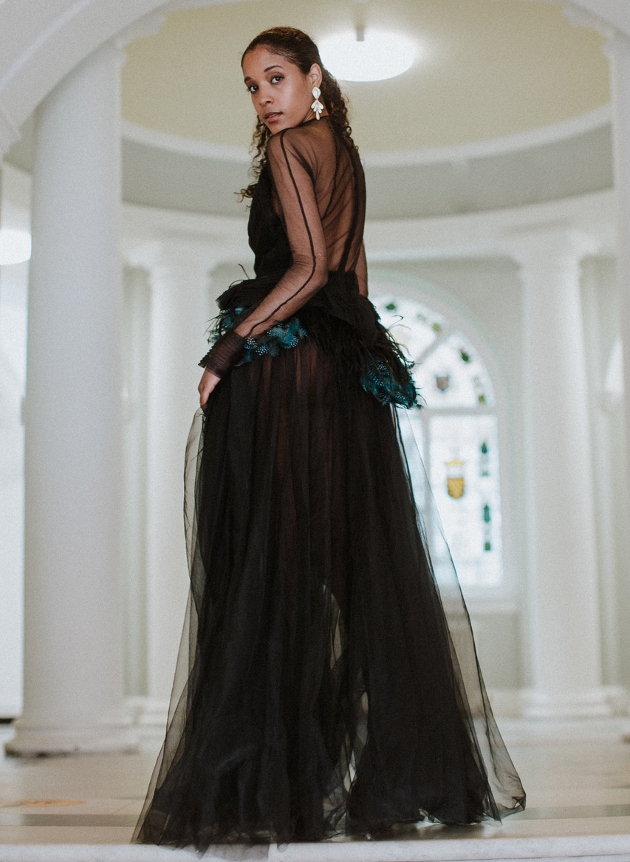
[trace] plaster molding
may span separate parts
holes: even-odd
[[[393,261],[496,257],[513,258],[515,248],[533,234],[555,233],[559,230],[589,237],[590,249],[597,249],[599,253],[614,254],[616,249],[615,210],[615,192],[605,191],[547,203],[446,217],[403,219],[371,220],[366,223],[365,237],[368,262],[372,266]],[[135,245],[152,240],[185,237],[206,248],[209,256],[221,262],[246,263],[252,258],[247,241],[247,218],[199,214],[123,204],[123,232],[127,242]]]
[[[379,151],[363,153],[362,158],[367,167],[405,167],[444,163],[451,163],[464,166],[474,159],[523,151],[570,139],[600,128],[611,122],[612,110],[610,105],[603,105],[585,114],[536,129],[499,138],[488,139],[462,144],[412,150]],[[202,141],[152,129],[128,120],[123,120],[122,127],[123,138],[127,141],[158,149],[208,159],[249,165],[251,159],[250,151],[245,147]]]
[[[402,219],[367,222],[365,233],[368,262],[381,262],[407,260],[500,256],[512,258],[519,237],[523,239],[529,232],[567,230],[592,235],[601,251],[615,253],[615,195],[611,190],[548,203],[475,213],[467,215],[420,219]]]
[[[570,5],[577,10],[593,16],[588,23],[583,25],[597,29],[600,21],[604,27],[630,35],[630,4],[625,0],[570,0]],[[582,21],[588,21],[584,17]]]
[[[61,79],[86,59],[91,53],[115,38],[117,34],[162,6],[164,0],[111,0],[106,5],[99,0],[67,0],[64,4],[58,3],[59,12],[33,33],[32,38],[12,57],[0,64],[0,91],[4,104],[8,106],[19,127]],[[30,13],[31,17],[39,17],[38,8],[33,8]],[[29,5],[36,6],[34,0]]]
[[[564,13],[574,26],[581,27],[597,31],[609,40],[613,38],[617,32],[614,26],[593,12],[573,2],[569,2],[564,9]]]
[[[208,6],[223,5],[227,3],[247,2],[247,0],[172,0],[165,7],[167,11],[177,11]]]
[[[152,129],[128,120],[122,120],[122,136],[127,141],[145,146],[191,156],[221,161],[247,164],[251,163],[251,156],[247,148],[233,145],[219,144],[196,140],[190,138]]]
[[[32,39],[16,56],[8,60],[0,75],[0,92],[17,125],[21,125],[39,103],[64,75],[81,62],[89,53],[133,23],[158,10],[162,13],[183,9],[237,2],[243,0],[173,0],[169,4],[159,0],[113,0],[105,5],[99,0],[67,0],[65,7],[47,24]],[[625,0],[581,0],[570,4],[576,9],[591,14],[595,17],[581,20],[600,21],[630,36],[630,4]],[[31,17],[37,14],[36,3],[32,4]]]
[[[209,216],[128,204],[123,204],[123,218],[124,254],[130,260],[134,248],[156,241],[167,243],[182,240],[191,243],[208,258],[218,262],[239,262],[251,256],[247,239],[247,217]]]
[[[611,122],[612,112],[611,106],[607,104],[579,116],[535,129],[502,137],[486,139],[462,144],[414,150],[395,150],[367,153],[362,156],[365,163],[368,167],[413,166],[449,162],[463,165],[474,159],[517,152],[539,147],[575,137],[605,126]]]
[[[601,241],[586,231],[571,228],[560,223],[558,224],[542,225],[533,229],[528,228],[524,230],[519,228],[508,230],[505,236],[507,247],[511,249],[511,255],[520,265],[524,272],[529,272],[532,268],[535,272],[577,267],[585,257],[597,254],[601,249]]]
[[[630,51],[630,35],[617,30],[612,30],[610,35],[604,47],[604,52],[610,62],[614,62],[615,58],[621,58],[625,53],[626,57]]]
[[[13,144],[19,140],[21,136],[20,132],[16,126],[0,104],[0,160]]]
[[[52,39],[72,21],[98,0],[77,0],[51,21],[47,27],[39,32],[37,36],[13,62],[0,80],[0,93],[4,90],[10,82],[44,46],[48,42]]]
[[[630,36],[630,4],[625,0],[541,0],[550,4],[563,6],[566,14],[574,25],[584,27],[595,30],[608,38],[620,32]],[[540,2],[540,0],[522,0],[522,2]]]
[[[213,270],[219,262],[220,256],[220,250],[196,239],[180,236],[163,236],[159,238],[144,240],[137,242],[127,240],[123,245],[123,257],[129,266],[141,268],[151,272],[157,269],[184,269],[193,273],[203,274]]]
[[[115,38],[116,44],[123,50],[130,42],[156,34],[161,28],[166,21],[167,16],[163,11],[159,10],[149,14],[144,17],[139,19],[119,33]]]

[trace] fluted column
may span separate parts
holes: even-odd
[[[120,340],[121,275],[118,247],[121,186],[119,98],[120,50],[108,43],[72,71],[48,96],[37,111],[32,222],[33,252],[30,270],[27,391],[25,410],[26,442],[25,491],[25,618],[24,713],[17,723],[17,735],[6,747],[10,753],[22,755],[124,750],[134,746],[123,704],[123,671],[120,584],[121,405]]]
[[[205,333],[211,315],[208,282],[213,263],[199,244],[182,240],[155,242],[131,255],[132,262],[147,268],[150,274],[151,296],[148,402],[147,565],[147,658],[148,694],[145,707],[140,719],[142,723],[161,725],[165,723],[184,617],[188,586],[188,576],[183,523],[183,476],[186,439],[198,401],[197,386],[203,370],[197,364],[207,349]]]
[[[587,237],[560,231],[532,236],[522,242],[515,256],[520,263],[523,284],[524,372],[523,385],[528,558],[527,563],[531,621],[530,640],[533,686],[526,712],[532,716],[568,716],[605,714],[608,710],[602,685],[599,601],[591,447],[587,409],[588,399],[580,289],[580,260],[596,249]]]

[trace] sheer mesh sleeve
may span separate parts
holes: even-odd
[[[250,336],[255,337],[275,324],[293,315],[327,280],[328,267],[326,243],[314,187],[314,173],[317,169],[317,157],[307,136],[298,129],[281,132],[271,138],[267,148],[267,157],[272,173],[292,254],[292,264],[276,286],[251,314],[236,327],[236,332],[246,338]]]
[[[356,267],[356,272],[359,289],[360,294],[367,297],[368,295],[368,276],[365,249],[364,245],[362,243]]]
[[[361,292],[367,296],[367,271],[361,242],[364,214],[364,189],[359,181],[356,155],[336,137],[328,123],[321,121],[283,130],[270,138],[267,147],[267,161],[273,179],[274,203],[283,221],[291,253],[292,264],[269,293],[247,317],[239,322],[228,339],[229,333],[222,336],[200,363],[220,376],[227,372],[242,351],[246,338],[255,338],[296,313],[328,280],[329,270],[346,269],[347,261],[354,259]]]

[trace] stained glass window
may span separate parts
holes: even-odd
[[[423,410],[409,412],[409,423],[403,423],[403,437],[412,432],[423,459],[444,531],[462,586],[485,588],[499,586],[503,579],[499,449],[495,395],[488,371],[478,351],[467,337],[444,317],[409,297],[378,294],[371,297],[384,323],[415,362],[414,377],[426,405]],[[427,529],[439,531],[440,525],[432,515],[426,499],[419,499],[418,506],[424,510]],[[434,560],[438,574],[442,560]]]

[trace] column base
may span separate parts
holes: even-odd
[[[5,751],[7,755],[22,757],[31,757],[78,754],[103,754],[130,753],[138,751],[139,745],[137,734],[126,717],[115,720],[105,720],[101,717],[93,717],[92,720],[84,718],[80,722],[71,720],[56,723],[30,720],[22,717],[15,724],[16,736],[5,744]]]
[[[148,727],[158,729],[165,730],[168,721],[169,699],[165,700],[154,698],[145,698],[137,715],[137,724],[142,727]]]
[[[602,687],[566,693],[551,693],[535,689],[523,692],[523,715],[527,718],[577,718],[610,716],[614,714],[606,688]]]

